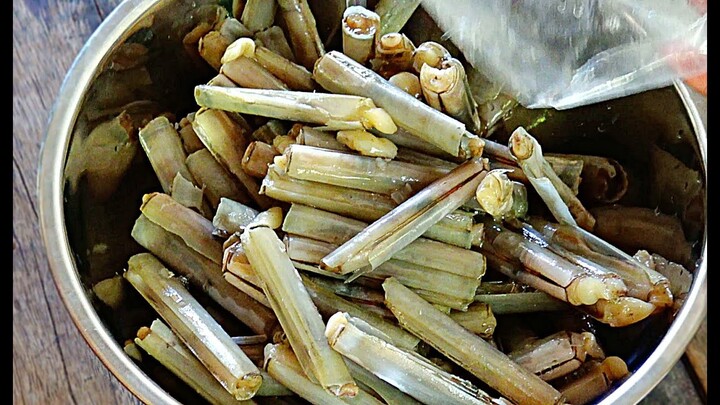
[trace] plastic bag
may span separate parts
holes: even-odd
[[[565,109],[598,102],[669,85],[676,79],[705,73],[707,68],[706,1],[700,0],[422,0],[422,5],[439,26],[463,53],[468,62],[497,84],[503,86],[503,91],[528,108],[548,108]]]

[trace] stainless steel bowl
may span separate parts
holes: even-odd
[[[150,69],[155,85],[150,90],[151,95],[169,101],[168,110],[177,111],[192,107],[192,86],[210,77],[210,73],[189,63],[178,63],[178,55],[182,55],[181,38],[193,22],[190,7],[207,1],[174,0],[127,0],[108,16],[84,46],[67,74],[54,107],[43,147],[38,179],[41,226],[49,260],[57,287],[73,320],[92,349],[113,374],[143,402],[157,404],[178,404],[178,400],[127,356],[114,332],[114,319],[99,311],[91,297],[90,287],[94,281],[120,271],[135,248],[129,234],[143,190],[153,186],[153,175],[146,166],[129,185],[114,196],[111,203],[99,206],[80,199],[73,192],[66,168],[82,161],[83,156],[69,156],[73,139],[87,135],[86,117],[89,109],[97,108],[98,99],[107,98],[106,89],[98,87],[111,55],[119,45],[134,35],[155,35],[157,47],[150,55]],[[677,82],[673,87],[657,90],[594,106],[559,113],[544,127],[538,127],[538,133],[547,133],[552,139],[547,142],[559,148],[570,139],[566,137],[552,138],[552,135],[582,132],[599,142],[598,132],[604,132],[602,140],[625,152],[644,149],[650,131],[649,142],[665,137],[673,137],[696,154],[702,174],[706,179],[707,137],[697,109],[684,85]],[[701,230],[698,265],[694,273],[694,282],[686,301],[669,328],[650,340],[650,346],[638,347],[630,366],[632,375],[600,400],[602,405],[637,403],[655,387],[678,360],[706,314],[706,232]],[[112,241],[112,254],[99,261],[89,260],[87,254],[94,240]],[[628,133],[637,138],[636,148],[626,142]],[[131,91],[129,97],[141,97]],[[599,128],[611,124],[610,130]],[[152,33],[145,31],[152,24]]]

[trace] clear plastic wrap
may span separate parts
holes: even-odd
[[[548,108],[565,109],[598,102],[669,85],[678,78],[687,78],[707,73],[707,23],[706,0],[422,0],[422,5],[455,44],[463,53],[467,61],[493,81],[503,87],[503,91],[528,108]]]

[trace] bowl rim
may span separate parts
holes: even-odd
[[[173,0],[125,0],[113,10],[91,35],[76,57],[65,77],[53,105],[41,149],[41,155],[37,175],[37,192],[40,215],[40,229],[55,286],[72,320],[91,349],[117,380],[144,403],[181,405],[178,401],[151,379],[126,354],[106,328],[93,306],[80,279],[65,227],[63,196],[63,175],[70,142],[81,103],[92,81],[112,49],[129,37],[131,28],[142,19]],[[659,344],[641,366],[619,386],[605,396],[598,404],[638,403],[664,378],[679,359],[700,325],[707,311],[707,225],[706,221],[699,264],[694,274],[693,284],[685,302]],[[674,86],[689,116],[700,150],[703,174],[706,183],[705,198],[707,202],[707,134],[696,105],[692,100],[687,85],[677,80]],[[94,69],[83,69],[91,65]]]

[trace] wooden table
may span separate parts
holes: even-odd
[[[90,349],[71,320],[53,283],[40,234],[36,190],[36,171],[50,109],[66,72],[81,47],[101,21],[119,4],[121,0],[16,0],[13,4],[13,215],[13,404],[126,404],[139,402],[102,364]],[[680,397],[685,405],[703,404],[703,389],[696,389],[693,379],[696,374],[706,388],[706,323],[703,324],[684,357],[641,404],[645,405],[675,403]]]

